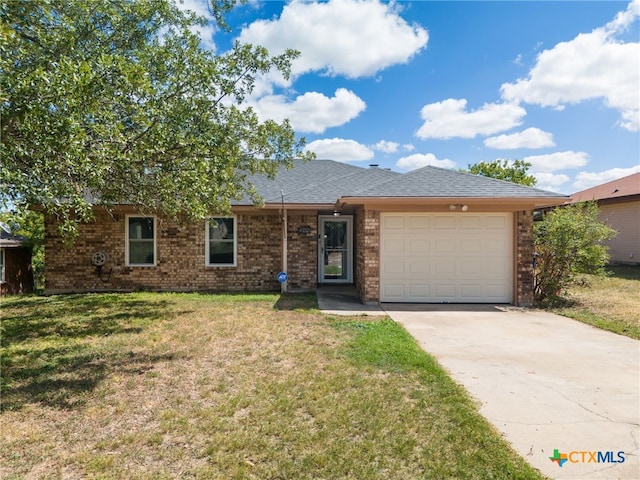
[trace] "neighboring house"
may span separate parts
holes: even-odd
[[[429,166],[403,174],[377,168],[366,169],[329,160],[316,160],[308,162],[295,161],[295,168],[281,171],[273,181],[260,176],[250,179],[264,200],[264,208],[255,208],[249,200],[234,203],[231,216],[213,216],[206,221],[182,225],[154,216],[144,216],[133,206],[120,206],[111,212],[95,207],[95,222],[79,225],[79,238],[73,246],[65,246],[58,235],[54,217],[46,216],[46,293],[112,290],[229,291],[278,290],[277,273],[286,270],[288,290],[310,290],[324,284],[354,284],[363,302],[426,302],[531,304],[533,300],[533,271],[532,210],[538,206],[566,202],[565,196],[494,179]]]
[[[610,259],[611,263],[634,264],[640,264],[640,173],[636,173],[629,176],[578,192],[571,195],[571,203],[596,200],[600,208],[599,220],[618,231],[618,235],[605,243],[609,248]]]
[[[0,223],[0,295],[33,293],[33,276],[31,266],[31,250],[26,244],[26,238],[13,235]]]

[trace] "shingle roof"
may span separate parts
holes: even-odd
[[[615,180],[587,189],[575,193],[571,195],[571,202],[611,199],[636,195],[640,195],[640,172]]]
[[[338,199],[348,197],[378,197],[435,198],[439,197],[482,198],[557,198],[563,195],[495,179],[429,166],[403,174],[379,168],[363,168],[330,160],[314,160],[309,162],[295,161],[294,167],[288,170],[282,169],[272,181],[262,176],[252,176],[249,180],[266,203],[279,203],[282,199],[281,194],[283,190],[285,202],[291,204],[334,204]],[[248,198],[235,204],[249,204]]]
[[[344,195],[348,196],[375,197],[431,197],[508,198],[512,197],[523,198],[557,197],[563,195],[510,182],[431,166],[428,166],[408,172],[388,183],[370,188],[356,195]]]
[[[285,202],[290,203],[325,204],[333,204],[346,192],[354,193],[385,182],[402,174],[383,169],[375,168],[363,168],[330,160],[316,160],[305,162],[295,159],[294,167],[288,170],[281,168],[275,178],[271,180],[263,176],[254,176],[247,179],[255,188],[265,203],[278,203],[282,201],[281,192],[285,193]],[[235,204],[245,204],[250,203],[249,199],[244,199]]]

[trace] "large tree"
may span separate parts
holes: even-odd
[[[527,173],[532,164],[522,160],[516,160],[512,162],[504,159],[498,159],[491,162],[482,161],[472,165],[468,165],[468,172],[477,175],[499,179],[528,186],[534,186],[537,182],[536,177]]]
[[[289,164],[294,157],[303,156],[304,139],[298,139],[288,122],[260,121],[254,111],[241,104],[252,91],[256,77],[275,68],[287,76],[296,52],[289,50],[275,57],[259,46],[236,44],[230,51],[217,55],[203,48],[195,28],[206,20],[179,9],[169,0],[6,0],[0,6],[0,96],[1,136],[0,199],[4,205],[22,203],[38,204],[59,217],[70,228],[77,221],[91,218],[91,205],[135,204],[144,210],[158,212],[170,217],[186,215],[198,217],[227,209],[231,200],[252,193],[244,175],[258,173],[273,175],[280,164]],[[212,0],[209,7],[222,28],[224,15],[233,5],[235,0]]]

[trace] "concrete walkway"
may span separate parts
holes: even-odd
[[[318,290],[319,307],[325,313],[349,315],[365,314],[374,315],[387,314],[406,328],[431,355],[478,401],[480,413],[489,420],[521,456],[548,477],[560,479],[609,479],[640,480],[639,446],[640,442],[640,345],[638,341],[601,330],[564,317],[540,311],[488,305],[410,305],[386,304],[375,306],[362,305],[352,287],[323,287]],[[567,458],[562,467],[550,459],[556,450]]]
[[[640,479],[639,449],[640,435],[640,349],[638,341],[594,328],[567,318],[540,311],[524,311],[508,307],[449,305],[403,305],[383,304],[384,309],[394,320],[402,324],[480,404],[480,413],[488,419],[529,463],[551,478],[566,479]],[[550,459],[556,449],[568,459],[561,467]]]

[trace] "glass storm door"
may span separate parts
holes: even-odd
[[[352,218],[344,216],[338,217],[320,217],[319,274],[319,279],[320,283],[352,283]]]

